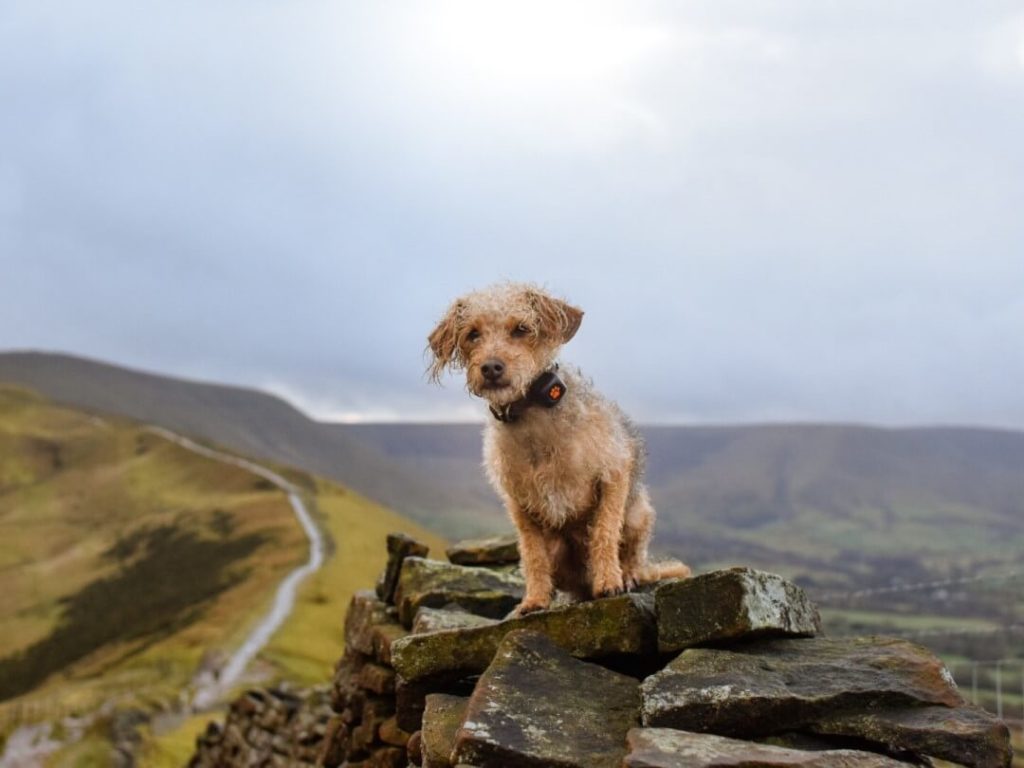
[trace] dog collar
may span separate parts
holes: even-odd
[[[535,405],[547,408],[552,408],[562,401],[567,391],[567,387],[557,374],[558,366],[556,363],[554,367],[544,372],[533,381],[524,397],[500,407],[489,406],[490,411],[496,420],[502,423],[512,423],[518,420],[527,409]]]

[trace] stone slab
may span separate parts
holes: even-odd
[[[576,659],[540,633],[516,630],[504,638],[490,666],[479,680],[468,704],[464,723],[458,732],[452,761],[485,768],[507,768],[511,766],[574,768],[619,768],[624,757],[626,732],[638,724],[639,697],[637,680]]]
[[[424,606],[417,610],[411,629],[411,634],[420,634],[443,630],[473,627],[494,625],[499,620],[475,615],[462,610],[455,606],[449,609],[443,608],[432,608]]]
[[[658,646],[663,653],[709,643],[758,636],[812,636],[820,632],[820,617],[816,607],[799,587],[775,574],[744,568],[733,568],[664,583],[655,590],[655,598],[658,621]]]
[[[854,737],[879,744],[887,745],[974,768],[1007,768],[1011,765],[1013,752],[1010,742],[1010,733],[1006,724],[979,708],[967,705],[953,708],[938,706],[880,710],[827,717],[809,725],[811,731],[825,735]]]
[[[514,533],[504,535],[459,541],[448,548],[446,554],[450,562],[462,565],[499,565],[514,564],[520,562],[520,556],[518,546],[518,537]]]
[[[870,637],[834,639],[820,638],[763,640],[738,645],[730,649],[695,648],[687,650],[642,684],[642,712],[644,725],[752,738],[796,729],[837,712],[865,711],[875,707],[900,707],[924,705],[958,706],[964,703],[943,663],[926,648],[899,638]]]
[[[476,627],[466,627],[421,634],[412,634],[395,642],[392,649],[392,663],[400,675],[409,682],[431,678],[457,678],[482,672],[491,662],[502,639],[512,631],[529,630],[541,633],[575,657],[592,659],[621,654],[649,654],[655,651],[655,626],[651,595],[628,594],[620,596],[585,602]]]
[[[429,552],[428,546],[403,533],[389,533],[387,539],[388,561],[376,584],[376,595],[382,601],[389,604],[393,603],[395,590],[397,585],[402,563],[406,557],[415,556],[425,558]]]
[[[421,606],[441,608],[452,603],[469,612],[491,618],[502,618],[515,608],[524,594],[524,582],[520,577],[487,569],[456,565],[415,557],[408,557],[403,562],[395,594],[399,620],[405,627],[410,627],[417,611]]]
[[[455,745],[456,735],[463,722],[468,704],[469,698],[442,694],[431,694],[426,697],[426,701],[422,724],[422,740],[423,768],[452,768],[451,756]]]
[[[908,764],[874,753],[850,750],[806,751],[766,745],[708,734],[658,728],[639,728],[630,731],[627,738],[629,751],[622,765],[626,768],[907,768]]]

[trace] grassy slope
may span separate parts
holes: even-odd
[[[11,702],[0,703],[0,716],[13,705],[86,711],[109,699],[140,703],[171,700],[195,672],[206,647],[240,635],[263,606],[275,583],[305,555],[305,540],[283,495],[242,470],[203,459],[140,429],[53,405],[26,391],[0,387],[0,543],[0,665],[22,671],[33,659],[40,664],[37,685]]]
[[[351,595],[357,590],[371,587],[386,561],[384,540],[388,532],[403,531],[428,544],[433,556],[442,556],[446,542],[434,534],[352,492],[320,480],[315,489],[315,513],[324,530],[330,535],[335,549],[324,568],[302,586],[295,610],[284,627],[272,639],[260,657],[273,665],[279,677],[305,685],[320,685],[330,680],[333,667],[344,649],[342,619]],[[144,752],[145,764],[157,768],[171,768],[184,764],[193,751],[195,738],[205,727],[211,717],[201,716],[188,719],[169,731],[149,736]]]
[[[472,521],[491,501],[468,492],[458,483],[437,482],[428,471],[395,462],[363,441],[312,419],[278,397],[250,389],[180,379],[141,372],[68,355],[25,352],[0,353],[0,380],[30,388],[58,402],[92,411],[159,425],[224,447],[247,457],[293,467],[336,481],[434,528],[439,514]]]
[[[0,623],[0,665],[23,668],[14,654],[72,646],[70,663],[45,675],[33,689],[0,705],[0,723],[11,723],[14,710],[29,711],[42,720],[75,711],[88,712],[105,702],[161,710],[176,700],[211,649],[232,649],[264,611],[281,577],[307,557],[307,544],[282,493],[242,470],[198,456],[133,425],[58,406],[22,389],[0,385]],[[353,591],[370,585],[385,562],[384,535],[393,530],[409,531],[439,551],[445,543],[424,529],[348,490],[295,472],[286,473],[302,487],[332,546],[325,568],[301,586],[295,610],[260,658],[273,675],[305,684],[324,683],[343,648],[341,618]],[[151,764],[180,764],[207,716],[190,719],[149,746]],[[81,743],[54,756],[54,764],[92,765],[108,745],[99,729]],[[111,638],[81,626],[82,616],[94,613],[101,628],[125,622],[136,605],[140,625],[126,625],[132,639]],[[195,599],[168,603],[160,588],[201,588]]]

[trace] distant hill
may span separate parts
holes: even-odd
[[[158,425],[216,443],[250,457],[289,465],[340,482],[377,501],[443,532],[492,530],[500,520],[493,497],[480,493],[473,483],[438,481],[410,462],[395,461],[343,428],[314,421],[280,398],[250,389],[190,381],[137,371],[68,355],[31,352],[0,353],[0,380],[26,386],[60,403]]]
[[[718,427],[644,427],[648,448],[648,479],[659,514],[657,549],[672,551],[698,565],[743,562],[773,567],[818,585],[887,584],[894,578],[928,578],[1016,560],[1024,549],[1024,433],[972,428],[885,429],[844,425],[759,425]],[[249,390],[194,383],[145,374],[65,356],[21,353],[0,355],[0,379],[23,382],[59,400],[169,426],[260,457],[273,459],[336,479],[451,536],[509,525],[480,468],[480,425],[457,424],[327,424],[314,421],[277,398]]]

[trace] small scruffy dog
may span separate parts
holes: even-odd
[[[578,370],[558,366],[557,351],[577,333],[584,312],[527,284],[502,284],[457,298],[427,340],[434,359],[429,373],[436,382],[446,368],[465,369],[469,392],[488,401],[492,417],[484,433],[484,461],[490,478],[517,528],[527,591],[515,613],[521,615],[549,607],[556,587],[580,599],[613,595],[635,586],[664,578],[689,576],[690,569],[679,561],[649,563],[647,550],[656,516],[642,478],[644,450],[640,436],[618,407],[598,394]]]

